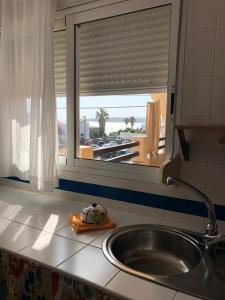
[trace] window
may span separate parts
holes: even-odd
[[[117,162],[142,165],[158,166],[165,160],[165,135],[166,113],[166,92],[160,93],[142,94],[105,95],[91,96],[80,96],[80,131],[79,158],[100,160],[110,162]],[[153,142],[155,141],[149,139],[149,135],[153,133],[146,126],[154,126],[157,121],[158,127],[153,129],[157,135],[157,153],[155,156],[151,151],[150,146],[154,147]],[[152,109],[154,105],[160,110],[153,115]],[[148,123],[152,120],[152,124]]]
[[[136,1],[130,0],[104,7],[78,13],[67,18],[68,33],[68,90],[69,94],[68,111],[68,136],[69,142],[68,156],[71,163],[75,159],[76,165],[94,168],[117,170],[111,163],[116,162],[121,164],[159,167],[170,154],[172,141],[173,114],[171,101],[175,86],[179,11],[179,0],[170,0],[146,1]]]

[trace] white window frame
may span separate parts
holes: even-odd
[[[171,137],[166,139],[166,160],[171,158],[173,154],[174,134],[173,126],[174,124],[174,113],[170,115],[171,99],[171,94],[175,92],[178,39],[180,11],[180,0],[128,0],[123,2],[115,3],[101,7],[79,12],[66,16],[67,40],[67,154],[66,163],[60,166],[60,178],[71,179],[88,182],[92,182],[93,176],[97,176],[96,180],[100,185],[104,181],[106,177],[112,178],[116,182],[120,182],[117,180],[126,180],[146,182],[159,183],[160,169],[155,167],[125,164],[75,158],[75,145],[79,140],[80,137],[79,126],[75,126],[75,120],[79,120],[79,101],[75,100],[79,98],[79,92],[76,88],[79,79],[77,74],[75,75],[75,57],[74,46],[75,26],[82,23],[133,12],[170,4],[171,6],[171,25],[170,44],[169,67],[167,99],[167,118],[166,137]],[[76,76],[76,86],[74,87],[75,78]],[[76,116],[74,117],[76,111]]]

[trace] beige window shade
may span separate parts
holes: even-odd
[[[137,12],[77,25],[77,34],[79,50],[77,55],[79,68],[80,93],[103,92],[122,90],[158,88],[167,88],[168,72],[169,45],[170,29],[170,23],[171,5],[164,6]]]
[[[54,32],[54,59],[55,79],[55,83],[56,95],[59,96],[65,96],[66,94],[66,34],[65,30],[60,30],[62,31],[58,31]]]

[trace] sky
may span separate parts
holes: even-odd
[[[133,116],[136,118],[145,118],[146,112],[146,106],[148,101],[151,101],[151,96],[148,94],[138,94],[134,95],[119,95],[97,96],[84,96],[80,97],[80,117],[86,116],[87,119],[91,118],[95,118],[96,113],[101,107],[106,109],[109,114],[109,117],[119,117],[124,118]],[[58,120],[66,122],[66,97],[61,97],[57,99]],[[128,107],[130,106],[137,106],[135,107]],[[142,107],[136,107],[140,105]]]

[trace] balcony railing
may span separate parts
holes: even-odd
[[[147,154],[147,140],[146,142],[147,137],[133,137],[133,141],[121,144],[116,144],[111,146],[106,144],[96,149],[91,146],[87,146],[83,145],[80,146],[80,158],[91,159],[99,160],[109,162],[123,162],[128,161],[136,164],[145,165],[149,165],[159,166],[164,159],[165,137],[161,137],[159,140],[159,143],[157,151],[157,159],[154,158],[153,161],[149,161]]]
[[[94,158],[98,157],[98,156],[110,153],[116,153],[116,152],[121,150],[128,149],[139,146],[139,142],[138,141],[136,142],[132,142],[126,143],[119,145],[104,147],[98,148],[100,149],[95,149],[93,150],[93,154]],[[100,159],[102,160],[110,162],[118,162],[128,160],[134,157],[135,157],[139,156],[139,152],[137,151],[133,152],[120,155],[116,155],[113,157],[105,159]]]
[[[139,152],[137,151],[130,153],[121,155],[107,159],[103,160],[109,162],[118,162],[123,161],[134,158],[134,157],[138,157],[139,156]]]

